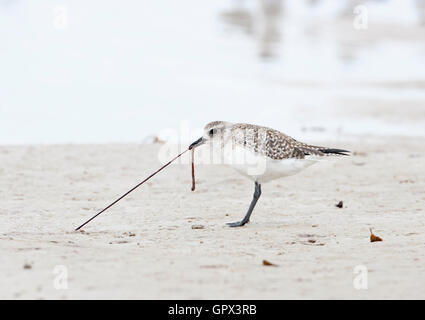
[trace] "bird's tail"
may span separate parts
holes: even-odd
[[[304,156],[309,156],[321,158],[321,157],[342,155],[347,156],[350,154],[350,151],[341,149],[331,148],[322,147],[318,146],[306,145],[302,145],[297,148],[303,152]]]
[[[323,154],[336,155],[341,155],[348,156],[350,153],[350,151],[345,150],[341,149],[329,148],[321,148],[317,150],[323,153]]]

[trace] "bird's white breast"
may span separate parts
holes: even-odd
[[[223,163],[232,167],[238,172],[252,180],[262,183],[277,179],[279,178],[296,174],[316,162],[314,159],[297,159],[293,158],[280,160],[275,160],[263,155],[254,152],[241,146],[232,144],[231,141],[223,145],[214,147],[214,156],[223,159]]]

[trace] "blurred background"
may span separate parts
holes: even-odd
[[[425,0],[217,0],[213,1],[181,0],[136,1],[74,0],[62,1],[0,0],[0,144],[144,142],[154,136],[171,140],[170,131],[180,132],[182,125],[189,128],[194,138],[206,123],[215,120],[255,123],[273,127],[299,139],[315,140],[328,139],[362,139],[366,137],[425,136]]]

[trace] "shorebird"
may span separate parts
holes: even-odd
[[[222,121],[215,121],[207,124],[204,128],[203,136],[189,146],[189,150],[204,145],[209,145],[214,159],[232,167],[241,174],[254,181],[255,187],[253,198],[246,214],[241,221],[226,223],[231,227],[237,227],[244,226],[249,220],[256,204],[261,195],[261,184],[269,181],[296,174],[325,157],[334,156],[348,155],[349,151],[340,149],[315,146],[300,142],[277,130],[261,126],[242,123],[233,123]]]

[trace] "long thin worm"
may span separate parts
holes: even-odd
[[[191,191],[195,191],[195,177],[194,160],[194,152],[195,148],[192,149],[191,157],[192,163],[191,162],[192,176],[192,186]]]

